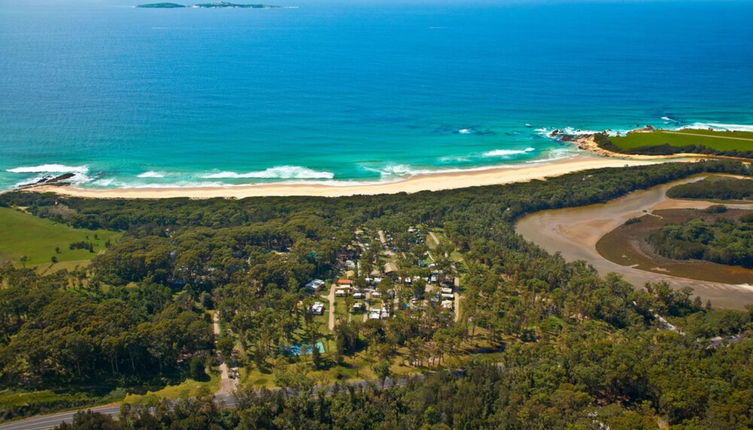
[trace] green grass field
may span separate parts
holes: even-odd
[[[0,262],[11,261],[20,266],[23,255],[29,259],[22,264],[47,268],[51,265],[52,256],[56,257],[59,263],[55,264],[55,268],[72,268],[79,264],[85,264],[99,252],[104,251],[106,241],[113,242],[119,238],[122,233],[104,230],[96,230],[76,229],[66,225],[37,217],[16,209],[6,208],[0,208]],[[70,249],[70,244],[75,242],[88,242],[93,243],[95,254],[85,249]],[[55,248],[60,248],[58,253]]]
[[[220,389],[220,375],[215,371],[210,372],[210,379],[206,381],[198,381],[191,379],[187,379],[179,384],[167,386],[157,391],[151,391],[144,395],[131,394],[127,395],[123,401],[124,403],[135,404],[139,404],[155,398],[164,399],[185,399],[199,396],[212,394],[216,392]]]
[[[640,148],[658,146],[668,144],[675,147],[696,146],[703,146],[718,151],[753,151],[753,132],[731,131],[688,130],[675,131],[659,130],[652,132],[637,132],[618,137],[609,137],[611,142],[623,151],[632,151]]]

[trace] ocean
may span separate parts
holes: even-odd
[[[228,185],[277,182],[316,182],[339,184],[396,180],[415,174],[538,162],[575,155],[576,148],[545,137],[552,129],[625,130],[648,124],[664,127],[716,124],[722,128],[745,128],[753,121],[753,1],[590,1],[360,1],[268,0],[294,9],[134,9],[140,0],[0,0],[0,190],[50,175],[75,172],[74,183],[86,187],[147,187]]]

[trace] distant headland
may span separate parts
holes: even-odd
[[[252,8],[257,9],[280,8],[285,8],[285,6],[270,5],[262,4],[239,4],[221,1],[223,2],[202,3],[190,5],[186,5],[175,3],[167,2],[143,4],[135,6],[138,8],[163,8],[167,9],[176,8]]]
[[[685,157],[704,158],[741,159],[747,161],[753,159],[753,131],[749,131],[749,126],[738,126],[742,129],[686,127],[678,129],[660,129],[649,125],[642,128],[631,130],[626,133],[617,133],[610,130],[595,132],[555,130],[547,134],[550,138],[563,142],[574,142],[580,149],[592,152],[603,156],[639,159],[681,158]]]

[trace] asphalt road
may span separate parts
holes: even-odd
[[[119,415],[120,409],[120,404],[112,404],[82,409],[37,416],[4,424],[0,424],[0,430],[45,430],[54,428],[64,422],[71,423],[75,414],[80,411],[84,411],[88,410],[108,415],[115,417]],[[237,400],[234,394],[219,393],[215,395],[215,401],[220,407],[231,408],[237,406]],[[388,378],[380,384],[385,388],[407,385],[409,378]],[[352,382],[347,385],[362,388],[372,384],[379,384],[379,381],[369,380]],[[318,385],[314,387],[314,393],[323,390],[329,395],[334,391],[335,385]],[[465,374],[464,370],[456,370],[451,373],[457,377],[461,377]],[[427,376],[424,374],[419,374],[411,377],[420,379]],[[498,364],[497,367],[502,368],[502,364]]]
[[[71,410],[73,411],[62,412],[46,415],[33,417],[22,420],[0,425],[0,430],[44,430],[56,427],[64,422],[71,423],[74,415],[80,410]],[[112,416],[117,416],[120,411],[120,405],[109,405],[93,407],[88,409],[81,410],[89,410]]]
[[[80,411],[90,410],[115,417],[120,413],[120,404],[114,404],[56,413],[32,417],[22,420],[0,425],[0,430],[45,430],[53,428],[64,422],[71,423],[74,415]],[[231,408],[236,407],[237,401],[235,394],[219,393],[215,395],[215,401],[220,407]],[[388,378],[383,382],[386,388],[402,385],[406,383],[406,379],[398,379]],[[353,386],[362,388],[377,381],[359,381],[348,384]],[[331,393],[335,385],[322,385],[316,386],[314,391],[318,391],[324,389],[327,393]],[[416,375],[416,377],[422,377],[425,375]]]

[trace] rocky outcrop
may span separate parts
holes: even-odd
[[[67,181],[76,175],[73,173],[66,173],[58,176],[47,176],[32,183],[20,185],[18,188],[23,189],[35,187],[45,185],[53,185],[57,186],[70,185],[70,182]]]

